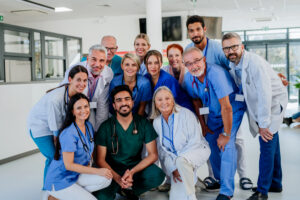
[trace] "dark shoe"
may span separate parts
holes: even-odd
[[[134,194],[133,190],[126,189],[122,189],[120,192],[120,195],[127,198],[127,199],[132,200],[139,200],[139,197]]]
[[[290,118],[285,118],[283,119],[283,123],[287,124],[289,127],[291,123],[293,123],[292,117],[288,117]]]
[[[223,194],[219,194],[216,199],[217,200],[229,200],[232,198],[230,197],[229,197]]]
[[[204,180],[204,181],[206,185],[206,186],[205,190],[209,192],[218,192],[220,189],[220,185],[218,181],[211,177],[206,177]]]
[[[267,200],[268,199],[268,195],[265,195],[257,191],[251,195],[247,200]]]
[[[282,192],[282,188],[272,188],[272,186],[269,190],[269,192],[277,193],[281,193]],[[258,191],[257,190],[257,187],[253,187],[252,190],[254,192]]]
[[[240,179],[239,184],[242,190],[248,190],[252,189],[253,185],[252,181],[250,181],[252,180],[246,177],[244,177]]]

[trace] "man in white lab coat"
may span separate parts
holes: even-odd
[[[89,97],[91,111],[90,115],[89,120],[93,126],[94,130],[97,131],[103,121],[104,122],[108,118],[109,112],[108,107],[109,85],[113,77],[113,72],[111,68],[106,65],[107,52],[106,48],[100,45],[96,44],[89,48],[89,53],[87,57],[87,61],[82,62],[75,65],[74,66],[78,65],[82,65],[88,69],[88,86],[83,93]],[[73,66],[72,65],[67,71],[66,69],[65,77],[62,83],[68,83],[68,74],[70,70]]]
[[[287,91],[279,77],[272,68],[268,62],[256,54],[246,51],[238,34],[234,33],[228,33],[223,36],[222,41],[223,50],[226,56],[230,61],[230,73],[240,90],[240,98],[244,99],[247,105],[247,111],[249,120],[250,130],[254,137],[259,134],[260,149],[259,174],[256,192],[252,196],[247,199],[249,200],[263,200],[268,199],[268,191],[278,192],[282,192],[282,174],[278,131],[282,122],[288,99]]]

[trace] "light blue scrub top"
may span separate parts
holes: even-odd
[[[31,133],[33,138],[41,137],[46,136],[57,135],[58,131],[61,127],[66,115],[66,111],[68,102],[68,96],[65,85],[61,87],[56,89],[55,89],[50,92],[46,93],[34,106],[31,110],[27,122],[27,126]]]
[[[141,65],[140,64],[140,69],[138,73],[138,74],[143,75],[143,76],[147,74],[147,69],[145,64],[144,63],[143,61]]]
[[[151,90],[151,84],[149,80],[143,76],[139,74],[137,74],[137,78],[135,87],[134,87],[132,92],[134,103],[133,112],[134,114],[138,112],[138,107],[139,109],[140,102],[146,102],[150,101],[152,97]],[[117,86],[121,85],[125,85],[123,75],[120,75],[113,78],[110,84],[109,92],[110,94],[111,90]],[[114,113],[112,105],[112,99],[110,99],[110,112],[113,113]]]
[[[122,74],[123,74],[123,69],[122,71],[121,65],[122,57],[118,56],[119,55],[114,55],[114,56],[111,61],[108,65],[112,70],[114,74],[114,77],[119,75]]]
[[[176,103],[183,107],[184,107],[194,112],[194,109],[190,98],[187,93],[183,90],[176,79],[171,75],[163,70],[160,70],[160,75],[157,83],[153,89],[153,84],[152,87],[152,96],[154,92],[154,91],[161,86],[165,86],[169,88],[172,92],[173,95]],[[151,77],[152,76],[148,73],[144,76],[148,78],[150,82],[152,82]]]
[[[88,132],[89,131],[92,138],[93,138],[94,132],[92,125],[88,122],[86,122],[86,135],[83,134],[79,128],[78,129],[81,136],[84,142],[87,146],[90,152],[86,152],[83,147],[83,145],[78,135],[77,130],[73,122],[70,126],[63,130],[59,136],[59,140],[61,147],[60,156],[59,160],[52,160],[50,165],[48,169],[45,181],[45,190],[51,191],[53,185],[55,190],[59,190],[64,189],[68,187],[77,182],[77,180],[80,174],[76,172],[67,170],[65,166],[63,161],[62,152],[74,152],[74,163],[86,166],[89,164],[92,153],[94,149],[94,142],[90,140]]]
[[[235,101],[235,96],[237,92],[238,94],[238,89],[228,71],[220,66],[213,64],[206,63],[206,75],[202,84],[197,77],[192,76],[190,72],[186,73],[185,78],[184,76],[183,86],[190,96],[194,99],[201,99],[204,107],[209,107],[209,111],[207,123],[208,127],[213,131],[220,129],[223,125],[222,117],[221,112],[221,106],[219,102],[219,99],[229,96],[230,102],[232,107],[233,115],[237,114],[240,111],[244,112],[246,108],[245,102],[241,102]]]
[[[162,126],[162,144],[167,150],[171,152],[177,156],[177,152],[174,145],[174,112],[173,114],[169,116],[168,121],[167,123],[165,119],[164,119],[162,115],[161,114]]]
[[[222,47],[220,43],[214,40],[207,38],[207,44],[204,49],[203,52],[203,54],[207,54],[205,55],[206,59],[206,62],[209,63],[216,64],[221,66],[227,70],[230,70],[229,64],[229,60],[226,57],[222,49]],[[185,50],[186,50],[191,47],[194,47],[195,45],[193,42],[186,46]]]

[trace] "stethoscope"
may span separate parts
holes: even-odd
[[[114,121],[113,130],[113,134],[111,136],[112,146],[112,150],[111,154],[114,155],[116,155],[118,152],[119,148],[118,137],[116,133],[116,124]],[[135,120],[133,118],[134,128],[132,134],[135,135],[139,134],[138,133],[138,132]],[[114,140],[116,140],[116,148],[113,146],[115,146],[114,144]]]
[[[76,122],[73,122],[76,129],[79,137],[83,146],[84,151],[90,156],[91,163],[93,163],[93,159],[91,155],[90,150],[87,144],[88,143],[85,143],[80,133],[79,127],[77,126]],[[90,143],[93,143],[94,139],[93,139],[89,130],[89,128],[85,122],[85,124],[88,134]]]
[[[205,78],[205,86],[203,96],[204,97],[203,101],[204,99],[203,104],[205,105],[209,105],[209,94],[210,96],[209,92],[208,81],[206,76]],[[194,84],[195,84],[198,91],[199,91],[199,87],[197,81],[196,82],[196,77],[194,76],[193,75],[192,88],[194,91]],[[195,96],[197,96],[196,94]]]
[[[69,101],[69,91],[68,90],[69,86],[67,84],[65,88],[67,89],[65,89],[64,98],[64,102],[65,112],[67,112],[67,109]]]

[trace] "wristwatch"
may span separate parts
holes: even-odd
[[[230,134],[225,133],[227,132],[223,132],[222,135],[227,136],[231,137],[230,136],[232,135]]]

